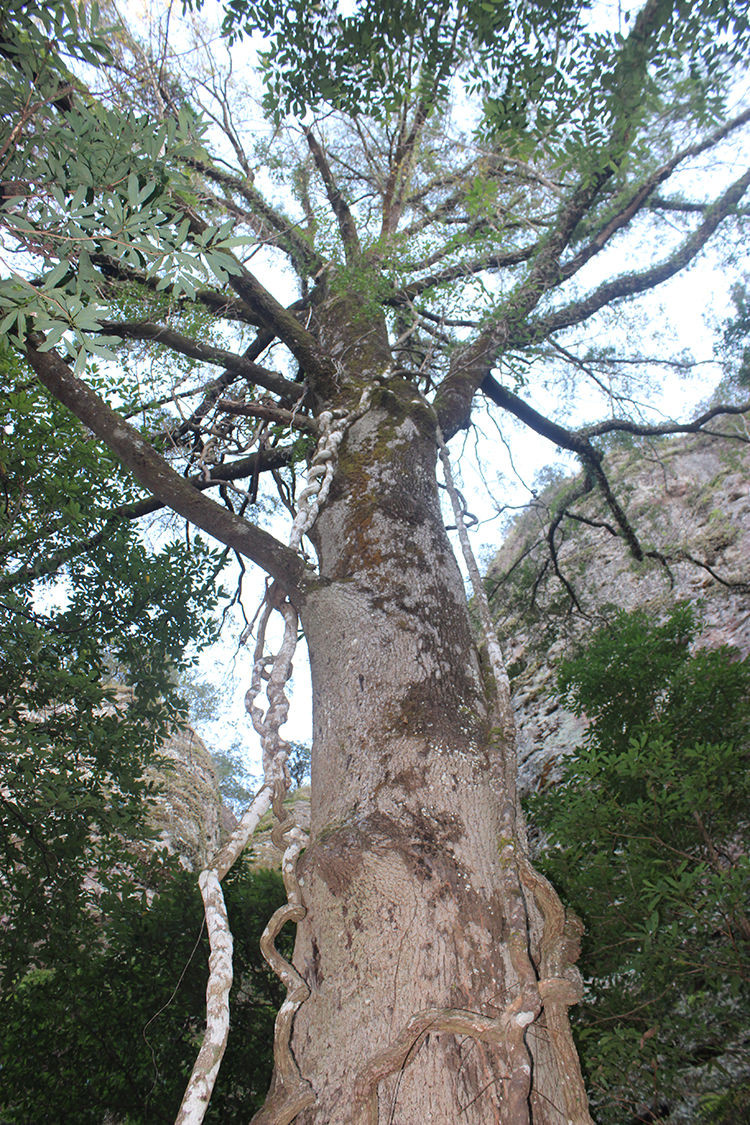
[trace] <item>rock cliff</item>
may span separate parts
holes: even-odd
[[[635,440],[611,452],[606,461],[607,475],[646,557],[639,561],[629,548],[600,492],[592,491],[581,497],[583,477],[560,480],[544,491],[511,529],[488,574],[487,583],[512,682],[519,735],[520,786],[524,793],[553,779],[558,758],[575,746],[582,732],[582,723],[560,705],[554,694],[557,663],[570,648],[616,609],[645,608],[659,618],[679,600],[695,603],[702,625],[700,645],[733,645],[745,656],[750,650],[750,447],[747,434],[737,427],[729,438],[718,439],[694,435],[677,439]]]
[[[188,723],[176,723],[159,748],[158,757],[148,770],[146,775],[152,787],[148,820],[157,837],[156,846],[166,846],[169,851],[178,856],[186,869],[200,871],[236,825],[236,819],[223,800],[216,769],[211,754],[202,739]],[[126,710],[132,698],[131,688],[115,684],[114,699],[107,709]]]
[[[211,755],[203,741],[189,725],[175,726],[160,750],[161,762],[150,771],[155,790],[150,819],[162,842],[173,852],[177,854],[189,869],[200,871],[234,827],[236,820],[230,809],[224,804]]]

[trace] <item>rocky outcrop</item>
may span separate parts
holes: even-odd
[[[214,764],[206,745],[189,725],[181,725],[174,728],[160,749],[160,763],[149,772],[156,789],[149,818],[161,841],[192,870],[200,871],[219,848],[236,823],[236,818],[223,801]]]
[[[224,803],[212,757],[203,741],[188,724],[175,727],[160,749],[160,764],[154,767],[151,775],[156,787],[150,819],[162,842],[192,870],[200,871],[237,825],[237,818],[232,810]],[[282,853],[273,842],[271,835],[276,822],[271,810],[261,820],[248,846],[248,853],[253,867],[278,870],[281,864]],[[285,807],[293,811],[297,825],[308,831],[310,826],[310,790],[308,785],[292,790],[284,801]]]
[[[202,739],[188,723],[176,723],[160,746],[156,759],[145,773],[152,789],[148,817],[150,826],[156,833],[156,846],[163,846],[179,857],[186,869],[200,871],[236,825],[236,818],[223,801],[216,770],[211,754]],[[113,698],[106,708],[121,711],[127,709],[132,699],[132,689],[116,684],[111,686]]]
[[[599,491],[580,496],[583,478],[560,480],[546,490],[514,525],[490,569],[487,583],[512,682],[519,735],[520,787],[525,793],[555,778],[555,763],[580,740],[583,724],[561,706],[554,692],[558,661],[616,609],[643,608],[660,618],[678,601],[695,603],[702,625],[700,643],[705,646],[734,645],[744,656],[750,652],[750,446],[745,431],[736,430],[733,437],[722,439],[694,436],[658,441],[635,441],[610,453],[606,463],[607,475],[646,557],[636,560]],[[558,523],[550,546],[549,530],[563,510],[569,512]]]

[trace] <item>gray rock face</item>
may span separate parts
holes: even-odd
[[[223,802],[214,765],[208,749],[193,729],[188,726],[176,726],[160,750],[161,763],[150,772],[156,787],[150,818],[162,841],[171,851],[177,854],[188,869],[200,871],[219,848],[236,823],[234,816]]]
[[[146,776],[153,786],[149,814],[150,825],[156,831],[160,844],[178,856],[188,870],[201,871],[236,825],[236,818],[224,803],[212,757],[204,742],[188,724],[175,725],[159,749],[159,758],[148,770]],[[107,709],[126,710],[132,698],[132,688],[114,684],[115,697]]]
[[[546,490],[512,528],[487,577],[491,598],[513,685],[519,736],[520,789],[525,793],[554,779],[556,762],[579,743],[584,724],[560,705],[554,694],[557,664],[592,629],[603,623],[615,609],[643,608],[661,618],[679,601],[695,603],[702,625],[701,646],[734,645],[743,656],[750,652],[750,447],[747,435],[737,429],[733,441],[694,436],[655,442],[638,441],[609,455],[604,468],[644,552],[658,552],[665,561],[652,557],[635,559],[598,490],[576,501],[571,499],[582,478],[560,481]],[[550,519],[567,506],[575,518],[562,518],[554,538],[558,577],[547,536]]]

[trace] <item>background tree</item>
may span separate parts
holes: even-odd
[[[49,1117],[62,1121],[100,1123],[106,1114],[133,1123],[176,1116],[205,1012],[207,956],[195,878],[162,849],[148,816],[159,791],[154,775],[162,741],[186,715],[177,688],[196,652],[214,637],[219,557],[198,542],[176,543],[162,527],[160,549],[140,535],[135,521],[118,517],[135,500],[128,477],[72,416],[30,383],[28,373],[6,352],[0,396],[0,458],[4,498],[0,530],[0,638],[0,764],[2,875],[0,879],[0,991],[4,1017],[0,1040],[0,1120],[9,1125]],[[242,919],[235,957],[234,1021],[239,1034],[227,1057],[211,1110],[217,1121],[246,1120],[247,1108],[260,1105],[271,1074],[273,1020],[284,990],[262,961],[257,939],[284,892],[278,874],[237,870],[227,892],[234,918]],[[55,579],[35,580],[28,562],[57,558]],[[102,518],[118,525],[101,536]]]
[[[3,386],[0,395],[0,457],[3,499],[0,514],[0,626],[2,641],[0,669],[0,783],[2,851],[0,973],[6,986],[18,981],[31,964],[48,964],[68,944],[83,957],[92,909],[96,912],[101,894],[127,888],[133,875],[134,843],[149,837],[148,812],[155,784],[145,776],[171,726],[183,714],[174,684],[189,645],[195,652],[213,636],[218,556],[196,541],[189,547],[170,541],[157,550],[147,548],[133,523],[116,516],[134,491],[116,461],[94,445],[77,420],[42,393],[7,351],[2,362]],[[35,560],[61,565],[74,545],[74,552],[58,581],[35,582]],[[108,536],[101,536],[102,516],[110,523]],[[85,553],[77,549],[81,538],[88,544]]]
[[[298,931],[293,970],[279,965],[293,993],[277,1025],[275,1081],[258,1122],[440,1121],[589,1122],[566,1012],[580,993],[573,963],[579,926],[529,863],[517,807],[510,705],[494,639],[476,647],[462,582],[442,522],[436,472],[438,452],[469,423],[478,397],[579,457],[609,504],[612,526],[638,560],[648,552],[609,483],[597,437],[616,430],[667,432],[688,426],[645,417],[620,388],[617,361],[610,357],[605,421],[575,430],[532,406],[536,380],[559,375],[596,386],[581,351],[615,304],[620,315],[694,262],[711,240],[742,225],[750,171],[734,162],[750,110],[733,106],[737,71],[748,50],[747,5],[649,0],[619,27],[599,27],[585,5],[502,3],[360,4],[349,18],[330,5],[228,4],[227,29],[258,29],[271,38],[265,65],[272,125],[255,144],[232,117],[228,82],[217,72],[172,74],[166,41],[150,52],[125,35],[108,51],[81,14],[65,4],[41,10],[16,0],[3,8],[6,198],[0,216],[16,268],[0,285],[4,330],[41,385],[110,448],[146,492],[136,505],[167,506],[270,575],[268,610],[278,607],[293,641],[299,614],[310,652],[313,679],[312,832],[297,879],[291,861],[286,874]],[[199,361],[219,373],[187,387],[165,367],[147,391],[134,361],[145,350]],[[257,480],[269,474],[296,517],[290,548],[263,527]],[[256,713],[278,799],[285,748],[274,735],[283,711],[276,666],[269,683],[270,720]],[[252,268],[258,246],[287,271],[266,286]],[[203,101],[223,132],[215,153],[195,107]],[[88,356],[112,357],[102,379],[89,377]],[[71,74],[83,59],[95,70],[87,88]],[[736,405],[710,410],[691,426],[707,426]],[[308,484],[297,496],[295,467],[309,464]],[[20,564],[26,574],[56,566],[36,558]],[[306,532],[318,561],[294,549]],[[630,339],[628,357],[652,371]],[[697,177],[712,160],[711,182]]]
[[[583,745],[564,763],[561,783],[530,799],[530,816],[548,840],[539,863],[587,925],[580,965],[588,986],[575,1023],[599,1121],[618,1123],[650,1106],[668,1109],[688,1097],[696,1120],[737,1120],[747,1095],[747,1058],[743,1043],[748,1007],[746,963],[750,928],[746,914],[750,875],[747,858],[748,742],[750,664],[730,649],[692,649],[697,630],[693,609],[683,604],[658,625],[641,611],[616,615],[610,625],[597,630],[576,656],[563,662],[558,683],[567,705],[590,721]],[[722,1070],[700,1080],[698,1068],[714,1061]],[[706,1096],[703,1118],[697,1100],[713,1084],[721,1096]]]

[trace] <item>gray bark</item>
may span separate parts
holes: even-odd
[[[515,796],[515,761],[503,695],[474,641],[464,587],[441,520],[436,478],[437,416],[412,384],[393,376],[385,325],[368,323],[345,299],[334,297],[317,308],[319,336],[331,359],[315,372],[315,411],[340,410],[349,416],[327,496],[309,533],[320,557],[318,575],[289,547],[216,505],[180,476],[53,353],[28,348],[28,357],[42,383],[104,439],[155,497],[265,567],[298,608],[310,649],[314,703],[311,842],[299,866],[302,902],[292,912],[299,921],[293,979],[299,986],[280,1011],[275,1083],[256,1125],[409,1125],[413,1122],[512,1125],[585,1125],[590,1121],[566,1014],[581,989],[573,966],[580,929],[529,863]],[[293,1058],[285,1047],[290,1028]]]
[[[499,1123],[589,1121],[565,1018],[576,989],[561,924],[555,933],[557,963],[550,972],[551,933],[563,915],[543,905],[547,890],[527,865],[521,824],[508,790],[507,771],[512,755],[499,734],[494,689],[473,639],[463,584],[439,513],[434,420],[410,387],[396,380],[377,394],[372,408],[351,427],[342,446],[331,492],[314,530],[322,581],[307,596],[301,611],[313,669],[314,724],[311,844],[298,869],[307,915],[299,925],[294,963],[312,990],[296,1017],[292,1046],[301,1072],[314,1089],[316,1104],[294,1118],[303,1125],[434,1122]]]

